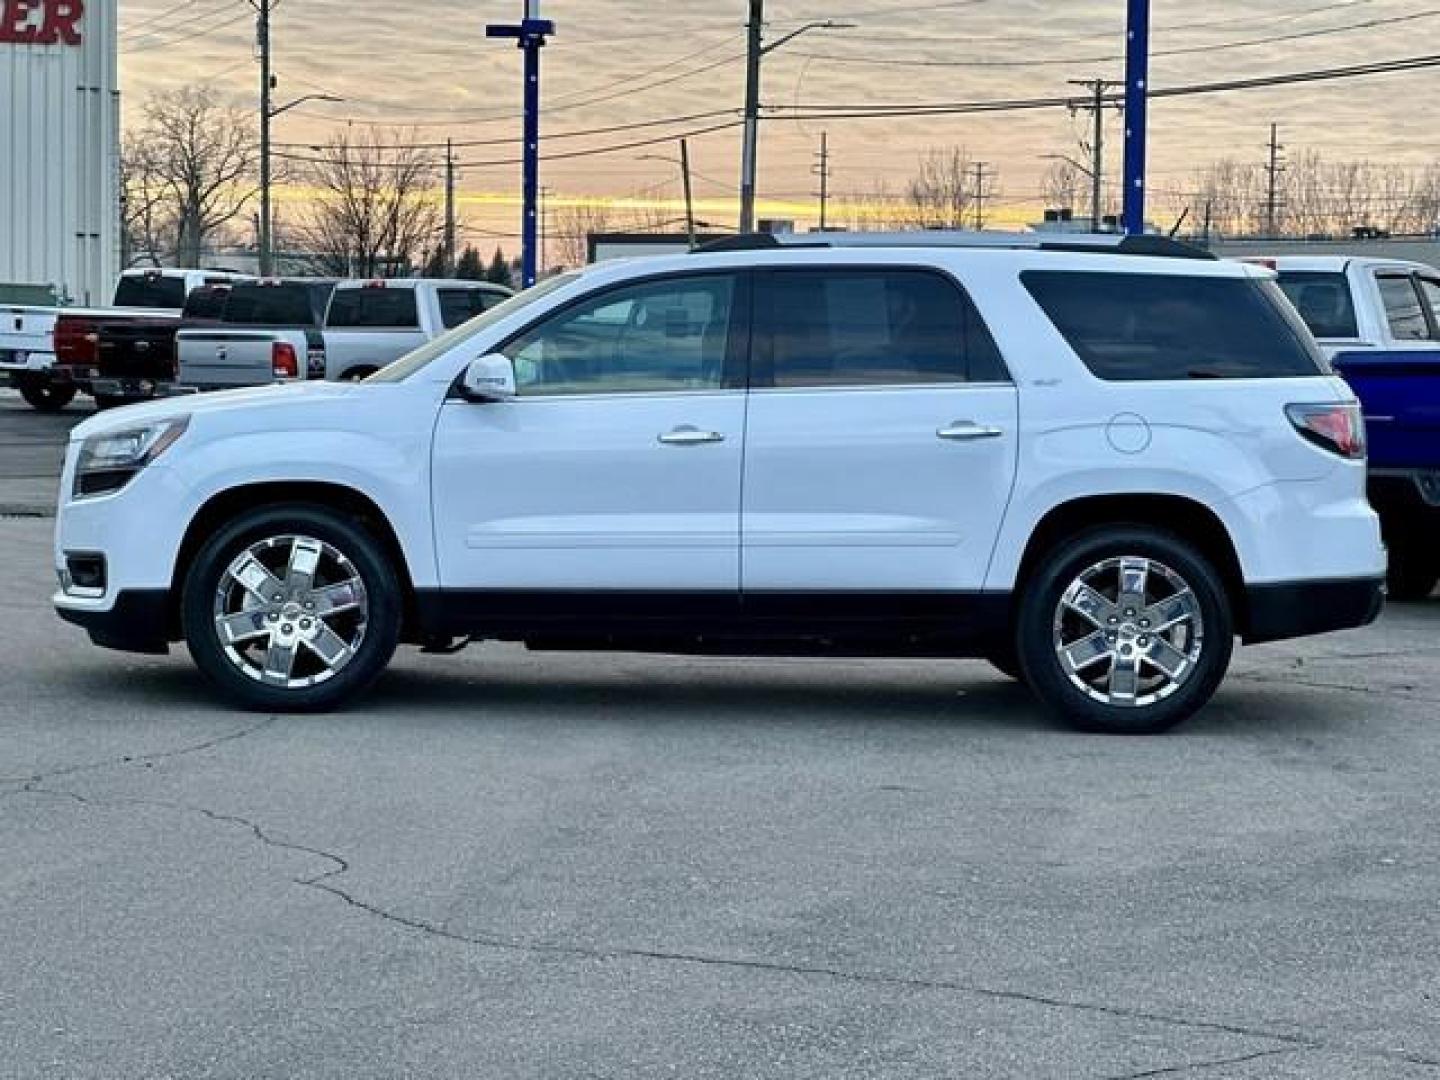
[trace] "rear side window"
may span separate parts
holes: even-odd
[[[852,269],[772,270],[758,283],[757,300],[764,333],[756,357],[755,385],[781,388],[904,385],[1009,381],[999,350],[970,300],[950,278],[932,271],[901,269]]]
[[[302,283],[237,285],[232,290],[224,311],[224,321],[229,324],[274,327],[319,326],[327,297],[333,286]]]
[[[182,309],[186,298],[186,284],[183,277],[158,274],[122,276],[117,285],[113,306],[125,308],[141,308]]]
[[[1156,381],[1195,378],[1281,378],[1324,374],[1325,362],[1304,330],[1275,283],[1242,278],[1072,271],[1027,271],[1020,276],[1024,285],[1089,370],[1100,379],[1116,381]]]
[[[230,291],[228,287],[207,286],[193,290],[186,301],[183,313],[186,318],[203,319],[219,319],[222,315]]]
[[[1421,305],[1421,298],[1413,278],[1408,275],[1384,275],[1377,278],[1391,335],[1395,340],[1428,340],[1431,336],[1430,324]]]
[[[436,291],[443,325],[447,329],[456,327],[495,306],[505,298],[503,294],[481,289],[453,288],[443,288]]]
[[[417,329],[419,324],[415,289],[362,287],[362,288],[336,290],[331,300],[326,322],[330,328]]]
[[[1353,300],[1348,280],[1342,272],[1280,271],[1278,284],[1314,336],[1322,339],[1357,338],[1359,334]]]

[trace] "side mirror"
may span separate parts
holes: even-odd
[[[516,397],[516,379],[513,365],[509,357],[493,352],[473,360],[464,371],[461,382],[461,391],[465,398],[470,401],[496,403],[508,401]]]

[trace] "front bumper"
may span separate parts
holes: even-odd
[[[1246,587],[1247,617],[1241,635],[1245,644],[1250,645],[1321,634],[1369,625],[1379,617],[1384,605],[1384,577],[1307,581],[1252,585]]]
[[[171,640],[177,637],[173,607],[168,589],[124,590],[117,593],[107,609],[103,602],[80,599],[62,591],[55,594],[54,603],[57,613],[61,619],[86,630],[93,644],[104,648],[153,655],[167,654]]]

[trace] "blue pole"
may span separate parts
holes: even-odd
[[[540,50],[544,38],[529,31],[530,21],[526,20],[522,46],[524,53],[524,115],[522,262],[522,286],[528,288],[535,285],[537,274],[539,159],[539,80]]]
[[[1143,234],[1145,226],[1146,142],[1148,118],[1148,64],[1150,45],[1150,0],[1128,0],[1128,15],[1126,63],[1123,217],[1123,231],[1130,235]]]
[[[486,28],[487,37],[514,39],[524,54],[524,91],[522,210],[522,285],[527,288],[535,284],[538,265],[538,205],[539,185],[540,51],[549,35],[555,32],[554,22],[529,16],[534,8],[527,2],[527,15],[519,25],[491,25]]]

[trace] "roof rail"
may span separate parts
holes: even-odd
[[[1190,244],[1157,235],[1063,234],[937,230],[916,230],[904,232],[879,232],[780,234],[753,233],[724,238],[696,248],[696,253],[709,253],[793,249],[842,248],[981,248],[1059,251],[1083,253],[1134,255],[1213,260],[1217,258],[1213,253]]]

